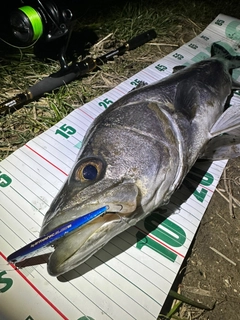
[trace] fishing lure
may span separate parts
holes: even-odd
[[[39,251],[48,246],[51,245],[58,240],[68,234],[72,232],[93,220],[98,217],[102,215],[108,210],[109,206],[104,206],[87,214],[67,223],[64,224],[43,236],[38,238],[20,249],[14,252],[7,257],[7,261],[14,264],[18,263],[22,261],[35,255]]]

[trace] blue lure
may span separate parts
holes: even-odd
[[[98,217],[104,214],[108,210],[109,206],[104,206],[87,214],[67,223],[66,223],[43,236],[38,238],[20,249],[14,252],[7,257],[7,261],[14,264],[18,263],[26,259],[31,257],[44,248],[52,244],[61,238],[70,233],[83,226]]]

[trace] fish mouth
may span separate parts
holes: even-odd
[[[84,262],[107,243],[112,238],[129,227],[129,222],[137,209],[137,189],[135,189],[135,196],[131,199],[134,201],[130,201],[118,203],[112,203],[104,202],[104,198],[101,202],[108,207],[108,210],[102,215],[87,223],[83,226],[68,234],[54,243],[54,251],[49,258],[47,267],[49,275],[56,276],[68,272]],[[89,203],[74,209],[74,208],[63,211],[58,211],[55,215],[50,212],[51,220],[45,220],[39,236],[43,236],[48,233],[64,224],[95,210],[100,208],[102,205],[95,203]]]
[[[137,186],[133,183],[126,183],[113,188],[109,188],[104,192],[94,195],[85,202],[79,203],[79,195],[75,201],[72,197],[70,200],[74,205],[70,207],[67,202],[61,202],[60,205],[52,206],[46,214],[43,223],[40,236],[43,236],[48,233],[66,223],[74,220],[104,206],[108,207],[107,212],[100,216],[80,227],[58,240],[54,244],[54,250],[49,258],[47,267],[49,275],[56,276],[68,272],[84,262],[105,245],[108,241],[121,232],[125,230],[131,225],[134,217],[137,210],[139,198],[139,191]],[[60,198],[64,198],[64,194],[60,194]]]
[[[108,242],[109,238],[107,232],[109,227],[113,228],[114,226],[118,227],[120,224],[124,223],[124,219],[121,218],[120,213],[107,212],[104,215],[97,218],[93,221],[78,229],[72,233],[64,237],[60,240],[54,245],[55,249],[49,258],[48,263],[48,273],[53,276],[57,276],[61,274],[65,273],[74,268],[85,261]]]
[[[84,207],[80,209],[82,210],[75,210],[73,209],[60,211],[55,213],[51,213],[52,218],[48,220],[44,221],[40,232],[40,237],[41,237],[49,233],[67,223],[70,223],[76,219],[86,215],[87,214],[100,208],[102,206],[100,205],[91,205],[91,204]],[[111,215],[111,214],[115,215],[118,213],[125,213],[127,212],[123,210],[123,205],[121,204],[108,204],[104,206],[109,207],[106,211],[102,216],[106,214]],[[94,222],[97,221],[98,218],[94,218]],[[82,226],[78,228],[82,229]],[[85,224],[89,224],[91,223],[87,223]]]

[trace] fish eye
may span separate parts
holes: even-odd
[[[76,180],[79,180],[83,182],[90,181],[88,182],[97,180],[102,172],[102,163],[100,160],[96,159],[90,159],[92,160],[85,161],[81,163],[75,172],[75,176]]]
[[[89,164],[85,166],[82,171],[83,178],[87,180],[95,180],[98,174],[97,168],[93,165],[91,164]]]

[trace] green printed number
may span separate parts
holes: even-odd
[[[219,19],[215,21],[215,24],[221,26],[226,22],[223,20]]]
[[[9,176],[5,174],[1,174],[1,170],[0,172],[0,187],[6,187],[10,185],[12,181],[12,180]]]
[[[210,38],[204,35],[203,35],[200,37],[206,41],[210,40],[208,39]]]
[[[228,24],[226,28],[225,33],[227,37],[233,40],[238,41],[240,40],[240,24],[238,20],[233,20],[235,21],[232,21]]]
[[[3,277],[8,273],[5,271],[1,271],[0,274],[0,292],[3,293],[7,291],[11,288],[13,284],[13,280],[11,278]]]
[[[175,58],[179,60],[181,60],[185,57],[184,56],[178,53],[176,53],[172,56]]]
[[[204,186],[209,186],[213,183],[214,179],[214,178],[210,173],[206,172],[206,173],[202,170],[198,168],[193,167],[191,171],[189,172],[188,177],[189,177],[193,180],[196,180],[196,176],[203,176],[202,180],[201,180],[200,184]],[[186,179],[184,182],[184,183],[186,186],[193,194],[198,201],[203,202],[206,196],[208,191],[204,188],[201,188],[199,192],[196,188],[196,187],[193,186],[190,181]]]
[[[130,84],[134,86],[136,86],[140,84],[141,82],[142,84],[142,81],[138,79],[136,79],[130,82]]]
[[[67,139],[72,135],[76,133],[76,129],[72,128],[74,127],[69,126],[66,124],[62,125],[59,129],[56,130],[55,134],[59,134],[65,138]]]
[[[99,106],[103,106],[106,110],[108,106],[114,102],[112,101],[107,98],[104,99],[104,100],[98,103]]]
[[[177,254],[161,243],[162,240],[168,245],[174,247],[181,247],[185,243],[186,237],[185,231],[181,227],[177,225],[173,222],[164,217],[158,212],[154,212],[150,216],[145,219],[144,224],[145,228],[151,233],[147,236],[143,233],[141,231],[137,232],[136,236],[138,241],[136,247],[141,250],[145,246],[146,246],[160,254],[169,260],[173,262],[177,259]],[[156,224],[159,225],[156,229]]]
[[[199,47],[195,44],[191,43],[190,42],[189,47],[193,49],[197,49]]]
[[[184,183],[186,186],[193,194],[198,201],[203,202],[207,194],[207,190],[203,188],[199,189],[201,190],[199,191],[192,185],[190,181],[186,180]]]
[[[167,68],[165,65],[159,64],[154,67],[159,71],[163,72],[168,69]]]

